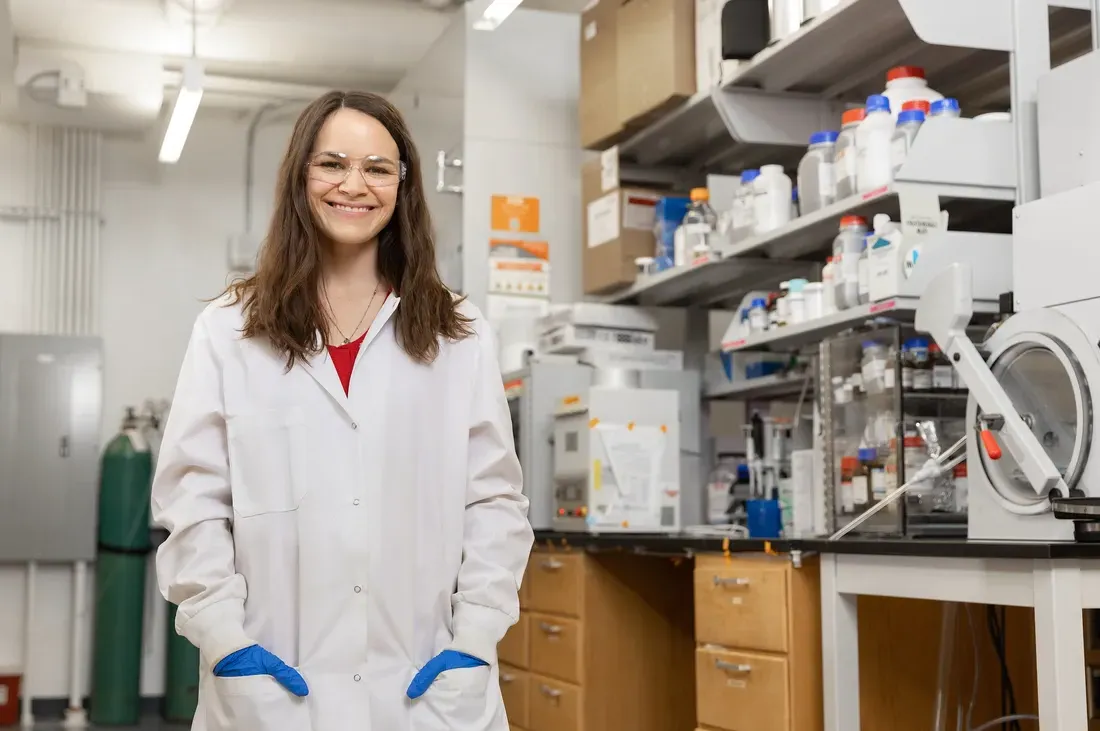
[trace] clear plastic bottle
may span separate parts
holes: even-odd
[[[768,314],[768,307],[767,300],[761,298],[757,298],[752,301],[749,312],[749,319],[750,331],[754,334],[764,333],[768,328],[769,323]]]
[[[833,263],[836,268],[834,272],[835,300],[837,309],[841,310],[858,306],[858,265],[864,238],[868,230],[867,222],[864,218],[857,216],[844,216],[841,220],[838,234],[833,243]]]
[[[730,235],[731,241],[736,242],[753,236],[754,220],[754,199],[753,182],[759,175],[759,170],[751,169],[742,172],[740,179],[740,184],[735,195],[732,208],[732,225]]]
[[[705,188],[695,188],[690,191],[691,203],[684,217],[681,226],[684,232],[683,242],[683,251],[677,250],[675,258],[676,266],[689,265],[699,255],[705,255],[710,249],[711,237],[717,227],[717,215],[709,203],[709,191]]]
[[[807,152],[800,161],[797,173],[800,209],[801,215],[806,215],[834,203],[836,199],[836,181],[834,165],[838,133],[834,131],[819,131],[811,135]]]
[[[918,109],[910,109],[901,112],[898,117],[897,123],[891,144],[891,157],[894,174],[898,171],[907,159],[908,153],[916,136],[925,120],[925,113]]]
[[[864,118],[866,113],[863,107],[846,110],[842,116],[842,127],[836,142],[834,160],[834,171],[836,182],[836,200],[842,200],[857,193],[857,180],[858,158],[856,147],[856,130]]]
[[[892,180],[891,143],[895,126],[889,99],[882,95],[872,95],[866,102],[866,116],[856,129],[856,146],[858,159],[857,178],[857,190],[861,193],[871,192],[888,185]]]
[[[858,299],[860,305],[868,304],[870,301],[870,292],[869,287],[870,281],[869,241],[874,234],[869,234],[865,236],[861,245],[861,250],[857,265]]]
[[[757,235],[765,234],[782,226],[790,221],[792,188],[791,180],[784,172],[781,165],[765,165],[760,168],[759,175],[752,181],[754,196],[753,212],[754,218],[753,232]]]
[[[940,100],[934,101],[930,104],[929,118],[945,117],[958,118],[962,115],[959,104],[957,100],[953,98],[945,98]]]
[[[931,390],[933,386],[933,366],[930,356],[929,341],[923,337],[916,337],[908,341],[913,373],[913,391],[924,391]]]
[[[731,518],[734,486],[738,481],[737,462],[736,455],[721,453],[718,457],[717,463],[708,480],[707,489],[707,523],[714,525],[730,524]]]
[[[930,103],[943,98],[942,94],[929,87],[925,77],[925,72],[923,68],[914,66],[898,66],[890,69],[887,74],[887,81],[882,95],[889,99],[891,109],[895,118],[900,113],[903,102],[913,100],[924,100]]]
[[[827,316],[837,311],[836,274],[837,266],[833,257],[829,256],[822,270],[822,315]]]

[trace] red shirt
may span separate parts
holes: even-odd
[[[346,344],[338,345],[328,345],[328,351],[335,367],[346,395],[349,394],[350,381],[355,361],[365,337],[366,331],[359,338]]]

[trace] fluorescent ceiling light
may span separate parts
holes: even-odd
[[[473,23],[472,29],[486,31],[490,31],[494,30],[521,4],[522,0],[493,0],[483,13],[481,17]]]
[[[203,95],[204,71],[201,62],[193,58],[185,62],[179,92],[163,140],[158,160],[162,163],[176,163],[180,158]]]

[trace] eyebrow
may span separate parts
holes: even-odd
[[[371,154],[359,159],[364,160],[368,160],[374,162],[382,162],[396,165],[397,162],[381,155]],[[333,151],[322,151],[315,154],[315,156],[328,155],[345,159],[354,159],[345,153]]]

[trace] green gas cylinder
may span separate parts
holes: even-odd
[[[137,725],[140,719],[140,689],[146,573],[148,555],[151,549],[149,525],[153,463],[151,450],[141,433],[133,409],[128,409],[120,434],[109,443],[102,458],[99,497],[98,547],[96,565],[95,604],[90,719],[94,725]]]
[[[165,690],[163,715],[165,720],[172,723],[191,724],[197,707],[200,666],[200,657],[198,649],[185,638],[179,635],[175,629],[175,620],[178,607],[169,603],[168,633],[166,659]]]

